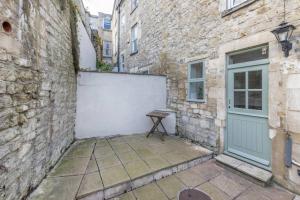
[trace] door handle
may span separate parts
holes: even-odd
[[[229,98],[228,103],[228,108],[231,108],[231,100]]]

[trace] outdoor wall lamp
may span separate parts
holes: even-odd
[[[296,29],[295,26],[292,25],[285,22],[282,22],[277,28],[272,31],[271,31],[275,36],[279,43],[281,44],[283,52],[284,52],[285,57],[287,57],[289,56],[289,52],[292,48],[292,44],[290,41],[290,39],[294,30]]]

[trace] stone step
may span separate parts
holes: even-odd
[[[78,200],[83,200],[106,199],[111,199],[124,193],[146,185],[154,181],[156,181],[184,170],[194,167],[213,158],[213,152],[206,150],[209,152],[206,154],[198,157],[194,159],[185,161],[179,164],[173,165],[147,174],[136,178],[133,180],[129,180],[122,182],[124,183],[117,184],[108,188],[105,188],[101,190],[95,191],[89,194],[81,195],[80,195],[75,198]]]
[[[232,169],[232,171],[238,173],[238,174],[243,176],[249,180],[255,183],[265,187],[269,185],[271,182],[273,176],[271,172],[268,171],[255,166],[235,158],[229,156],[224,154],[221,154],[216,157],[215,158],[218,164],[222,165],[228,169]]]

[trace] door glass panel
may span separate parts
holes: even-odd
[[[204,82],[202,81],[200,82],[194,82],[190,83],[190,94],[189,98],[193,100],[200,100],[204,99]]]
[[[262,110],[262,91],[249,91],[248,94],[248,108],[251,109],[258,110]]]
[[[262,71],[260,70],[256,71],[249,71],[248,74],[248,88],[251,89],[262,89]]]
[[[190,75],[191,77],[189,78],[193,79],[198,78],[203,78],[203,62],[198,62],[200,63],[192,64],[190,69],[191,69]]]
[[[235,64],[247,62],[259,60],[263,59],[267,59],[268,57],[268,47],[265,46],[260,48],[251,50],[246,52],[240,53],[233,55],[229,56],[229,64]]]
[[[234,73],[234,89],[245,89],[246,85],[245,82],[246,84],[246,73],[244,72],[240,72],[238,73]]]
[[[246,108],[246,101],[245,103],[246,97],[246,92],[244,91],[235,91],[234,94],[234,107],[237,108]]]

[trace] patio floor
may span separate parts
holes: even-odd
[[[147,184],[154,181],[199,164],[212,158],[212,152],[199,146],[192,144],[181,138],[172,136],[166,137],[163,142],[156,134],[147,139],[142,133],[141,135],[136,135],[102,139],[91,139],[78,141],[69,149],[61,160],[37,189],[31,195],[30,199],[44,199],[67,200],[84,198],[89,199],[101,199],[105,197],[107,199]]]
[[[177,200],[177,195],[182,189],[189,188],[195,188],[205,193],[210,196],[212,200],[291,200],[295,199],[296,200],[295,195],[277,186],[263,187],[257,185],[239,176],[216,164],[215,160],[211,160],[204,163],[165,178],[154,182],[117,197],[113,200]]]

